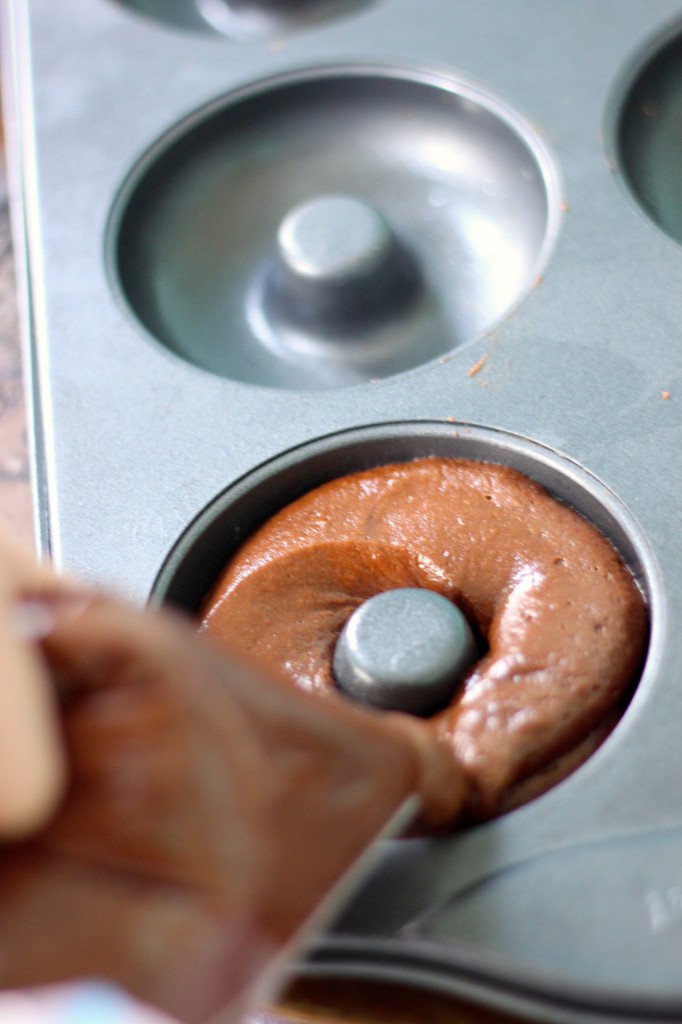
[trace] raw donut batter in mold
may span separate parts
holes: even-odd
[[[387,589],[419,586],[439,592],[460,606],[481,641],[482,656],[466,675],[448,706],[425,721],[450,747],[468,779],[464,820],[488,819],[539,794],[573,770],[596,748],[615,723],[641,667],[648,634],[646,607],[637,585],[613,547],[593,526],[520,472],[500,465],[459,459],[427,458],[357,472],[322,485],[274,515],[241,547],[210,595],[203,612],[202,630],[268,665],[277,665],[296,685],[328,697],[338,694],[332,672],[333,647],[347,617],[366,599]]]

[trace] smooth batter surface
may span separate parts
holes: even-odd
[[[453,459],[427,458],[351,474],[315,489],[274,516],[241,547],[207,601],[202,629],[264,663],[280,667],[297,686],[326,695],[338,695],[331,669],[333,647],[346,618],[365,599],[388,588],[414,586],[434,589],[458,604],[481,639],[482,657],[464,679],[450,706],[428,720],[465,770],[469,788],[466,817],[488,818],[539,793],[568,773],[598,745],[611,727],[641,668],[648,632],[646,608],[640,592],[615,550],[595,528],[518,471],[493,464]]]

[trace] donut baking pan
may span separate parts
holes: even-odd
[[[5,8],[5,79],[19,272],[23,293],[39,540],[61,566],[142,601],[166,599],[195,613],[235,546],[274,511],[321,482],[361,468],[431,454],[490,460],[519,468],[594,523],[618,548],[647,598],[650,618],[649,652],[641,678],[621,721],[597,752],[565,782],[517,811],[447,838],[389,842],[371,879],[297,970],[303,973],[406,981],[548,1022],[655,1022],[682,1020],[682,747],[682,644],[681,439],[682,199],[680,176],[682,0],[288,0],[13,0]]]

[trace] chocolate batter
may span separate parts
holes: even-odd
[[[482,640],[482,653],[448,707],[427,721],[448,746],[469,780],[465,818],[487,819],[538,794],[574,769],[604,738],[638,675],[647,642],[647,613],[641,593],[614,549],[595,528],[524,475],[508,467],[472,461],[428,458],[355,473],[318,487],[274,516],[243,545],[209,597],[200,628],[266,664],[278,666],[298,686],[332,698],[338,693],[331,670],[333,647],[345,620],[360,603],[379,592],[396,587],[425,587],[439,592],[458,604]]]

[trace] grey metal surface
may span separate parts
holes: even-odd
[[[372,882],[302,969],[406,979],[556,1021],[682,1019],[682,847],[681,752],[682,684],[682,547],[680,539],[682,392],[682,247],[648,215],[620,163],[623,138],[646,138],[633,113],[620,120],[624,99],[642,64],[682,21],[681,0],[418,0],[387,0],[345,8],[313,25],[302,21],[238,38],[175,27],[108,0],[17,0],[7,3],[5,41],[12,60],[7,83],[14,142],[15,224],[26,241],[25,291],[34,421],[34,450],[40,541],[63,567],[145,601],[157,577],[185,603],[200,602],[202,586],[242,532],[296,493],[348,468],[429,450],[496,458],[528,471],[598,524],[624,552],[648,592],[652,627],[650,655],[639,687],[619,727],[589,763],[547,795],[498,821],[444,841],[393,843]],[[338,81],[339,75],[366,82],[373,107],[377,81],[440,82],[509,129],[542,170],[541,198],[521,205],[520,252],[528,261],[528,208],[536,219],[538,276],[516,292],[505,315],[451,341],[439,330],[426,340],[435,348],[412,368],[341,386],[270,386],[198,367],[150,333],[131,309],[116,275],[116,224],[144,168],[201,120],[231,109],[231,98],[282,96],[270,84]],[[453,149],[446,151],[444,194],[435,154],[420,133],[405,157],[417,161],[411,185],[432,184],[434,239],[451,200]],[[461,261],[443,260],[442,295],[462,296]],[[277,179],[273,171],[242,237],[256,233]],[[348,175],[343,174],[314,193],[359,195]],[[276,209],[268,240],[294,203],[314,197],[303,189]],[[664,148],[648,156],[666,181],[672,181]],[[476,285],[498,278],[476,274],[468,284],[474,307],[481,305]],[[496,252],[500,236],[482,230],[477,243]],[[404,110],[406,131],[426,113]],[[149,208],[161,226],[163,194]]]

